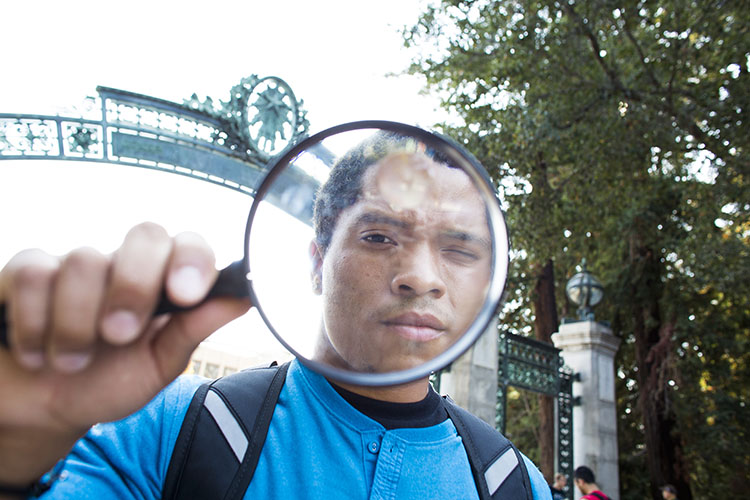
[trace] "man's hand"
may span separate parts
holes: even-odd
[[[147,223],[134,227],[114,255],[106,256],[91,249],[78,249],[59,259],[35,249],[18,253],[0,272],[0,302],[6,305],[10,350],[0,349],[0,483],[21,485],[31,482],[53,466],[94,423],[122,418],[139,409],[183,371],[194,348],[219,327],[244,313],[250,305],[248,300],[214,299],[188,312],[153,318],[153,312],[163,293],[179,306],[193,306],[204,298],[217,276],[212,251],[199,236],[187,232],[171,239],[161,227]]]

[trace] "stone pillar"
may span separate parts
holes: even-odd
[[[605,493],[614,500],[619,500],[619,480],[614,360],[620,341],[608,327],[594,321],[579,321],[560,325],[559,332],[552,335],[554,346],[562,350],[561,354],[566,365],[572,369],[574,373],[580,374],[580,381],[573,384],[573,397],[579,396],[581,404],[573,408],[573,458],[574,468],[585,464],[594,471],[597,483]],[[575,492],[576,498],[579,492]]]
[[[449,395],[457,404],[495,427],[498,371],[498,335],[497,324],[494,320],[487,329],[469,350],[453,362],[449,372],[445,372],[441,375],[440,392]]]

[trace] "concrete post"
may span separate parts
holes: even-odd
[[[487,422],[494,427],[496,411],[498,371],[498,335],[497,324],[494,320],[487,329],[469,350],[452,363],[450,371],[441,375],[440,387],[441,393],[449,395],[456,403]]]
[[[619,500],[619,480],[615,386],[614,358],[621,341],[613,335],[610,328],[594,321],[580,321],[560,325],[559,332],[552,335],[554,346],[562,350],[561,354],[566,365],[580,375],[580,382],[573,383],[573,397],[580,396],[581,404],[573,408],[573,458],[574,468],[585,464],[594,471],[597,483],[608,496],[615,500]]]

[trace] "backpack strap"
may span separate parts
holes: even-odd
[[[506,498],[532,500],[532,492],[528,472],[521,454],[509,440],[484,421],[455,404],[449,397],[445,396],[443,398],[445,408],[463,441],[477,488],[481,500]]]
[[[270,367],[245,370],[202,385],[193,396],[175,445],[164,483],[162,498],[166,500],[191,499],[242,499],[254,473],[268,430],[278,397],[284,383],[289,363],[277,367],[275,363]]]

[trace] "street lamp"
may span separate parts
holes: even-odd
[[[581,262],[581,271],[569,279],[566,285],[566,295],[573,303],[579,306],[577,311],[580,320],[585,321],[594,321],[594,316],[592,308],[600,303],[603,297],[603,287],[597,278],[587,271],[585,257]]]

